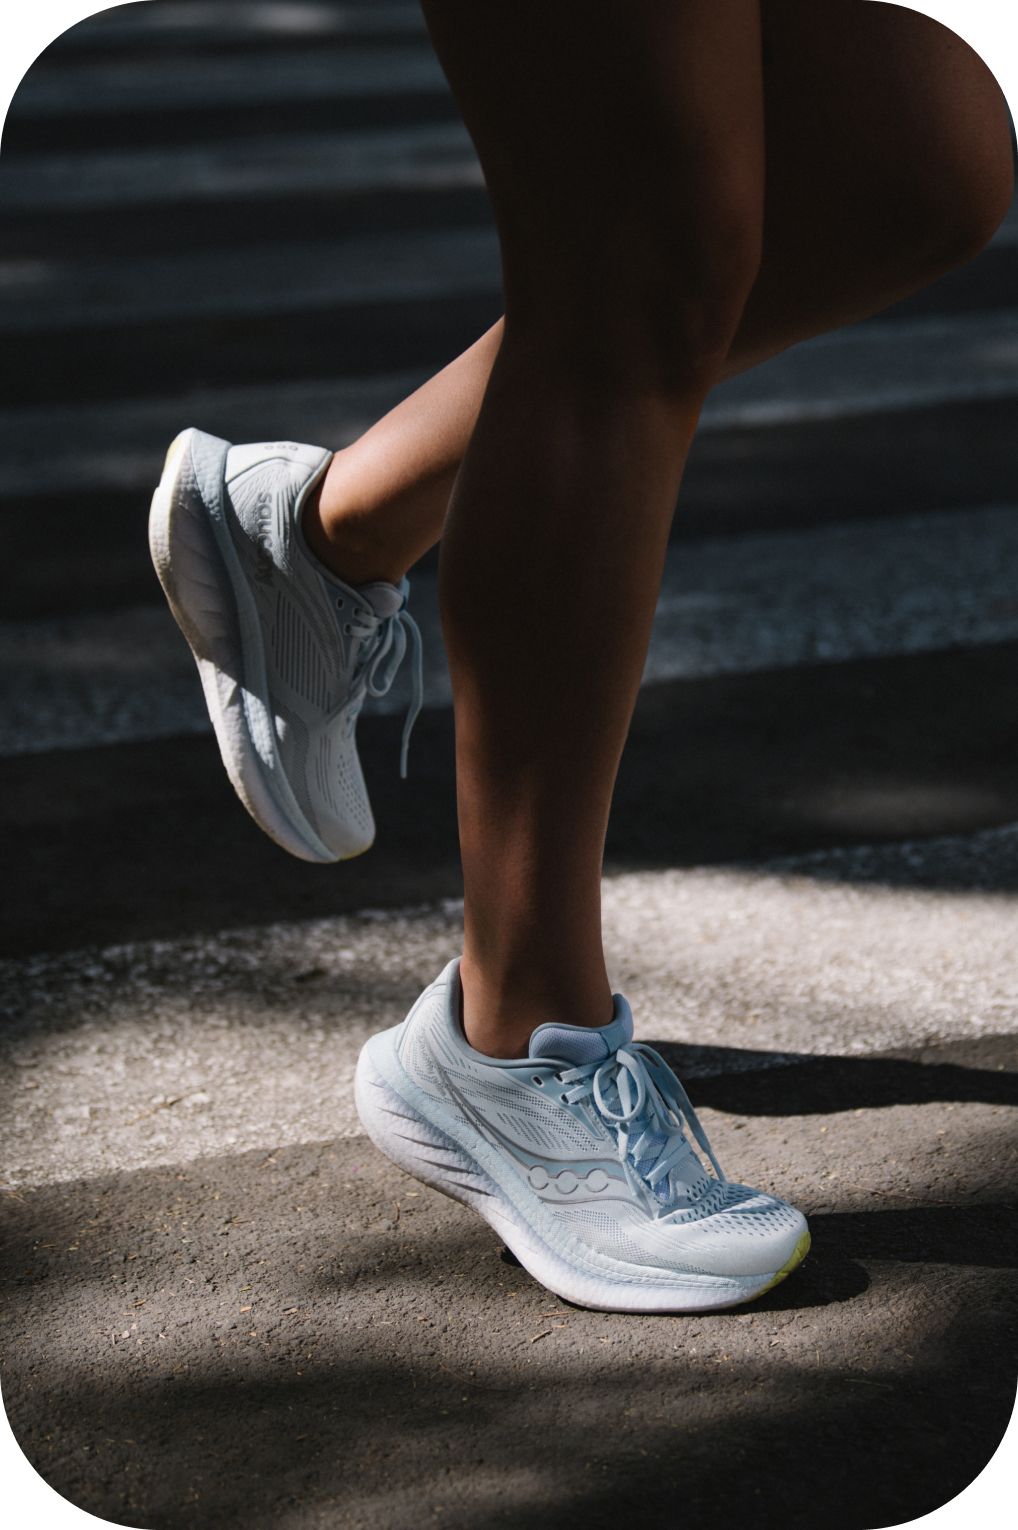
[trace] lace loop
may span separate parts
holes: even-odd
[[[355,693],[349,706],[348,723],[352,727],[366,695],[379,699],[389,691],[409,648],[412,654],[411,697],[404,722],[400,759],[400,776],[406,779],[410,736],[423,704],[423,647],[419,627],[405,606],[409,585],[403,581],[403,605],[389,617],[383,617],[365,607],[356,606],[345,628],[348,634],[365,646],[358,656],[354,675]]]
[[[655,1049],[643,1043],[635,1042],[620,1048],[601,1063],[587,1063],[562,1073],[562,1081],[572,1085],[565,1098],[572,1104],[590,1096],[600,1117],[617,1132],[617,1150],[630,1183],[639,1175],[652,1190],[666,1181],[673,1168],[689,1151],[686,1127],[709,1162],[720,1184],[728,1181],[682,1084]],[[612,1088],[617,1096],[618,1109],[607,1097]],[[653,1154],[653,1163],[645,1163]]]

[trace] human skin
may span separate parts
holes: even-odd
[[[424,0],[427,24],[484,169],[503,256],[505,319],[337,458],[304,521],[313,549],[349,581],[398,577],[441,538],[440,598],[455,704],[459,817],[465,893],[464,1024],[471,1043],[492,1055],[518,1056],[542,1020],[601,1025],[612,1013],[600,932],[600,870],[611,795],[642,669],[684,462],[706,394],[719,382],[806,338],[876,312],[974,256],[991,237],[1011,202],[1013,165],[1006,105],[986,66],[954,34],[914,12],[865,0],[638,0],[594,6],[587,0]]]

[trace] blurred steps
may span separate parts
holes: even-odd
[[[156,0],[106,11],[59,38],[25,80],[6,129],[0,168],[0,334],[7,363],[0,407],[0,507],[6,542],[0,675],[6,706],[0,772],[13,875],[24,892],[8,938],[17,951],[174,930],[451,896],[457,889],[446,681],[435,630],[432,558],[416,576],[417,603],[431,635],[431,708],[421,719],[410,784],[395,779],[397,716],[388,711],[365,725],[364,745],[383,829],[375,852],[337,877],[288,862],[251,827],[221,776],[185,648],[169,621],[147,559],[145,513],[168,439],[190,422],[237,440],[287,436],[343,446],[498,315],[497,252],[477,163],[425,41],[417,8],[395,3],[252,3]],[[879,318],[796,349],[714,393],[687,471],[648,672],[621,779],[610,864],[660,867],[899,837],[974,832],[1018,816],[1013,716],[1018,644],[1013,578],[1018,477],[1018,219],[1014,213],[976,263]]]
[[[1018,642],[1018,506],[899,518],[672,546],[669,552],[643,684],[647,685],[789,669],[794,667]],[[102,613],[93,610],[35,621],[0,623],[0,756],[158,739],[210,729],[189,651],[164,605],[148,605]],[[413,575],[413,610],[424,639],[426,704],[433,709],[452,704],[433,573]],[[364,727],[372,728],[371,713],[403,713],[409,696],[399,683],[384,699],[370,705]]]

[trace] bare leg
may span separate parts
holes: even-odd
[[[460,837],[465,886],[464,1025],[472,1044],[495,1055],[520,1055],[534,1026],[548,1019],[606,1024],[613,1010],[601,945],[600,873],[613,782],[639,683],[683,461],[704,396],[719,373],[757,269],[762,221],[763,153],[758,0],[685,0],[632,0],[625,6],[590,6],[587,0],[424,1],[432,36],[483,164],[502,244],[507,312],[503,340],[455,488],[442,546],[440,597],[454,692]]]
[[[763,261],[734,343],[726,375],[741,372],[797,342],[872,315],[974,257],[989,241],[1008,209],[1015,184],[1009,121],[1003,94],[981,59],[950,30],[908,8],[859,0],[763,0],[767,178]]]
[[[478,341],[333,459],[318,499],[308,506],[303,526],[316,555],[354,585],[380,579],[395,583],[439,539],[457,472],[471,435],[503,332],[501,320]]]
[[[734,375],[799,341],[874,313],[974,256],[986,244],[1007,209],[1013,182],[1010,137],[1004,100],[985,64],[953,33],[911,10],[859,0],[763,0],[767,203],[762,264],[722,374]],[[452,485],[471,434],[501,337],[501,323],[337,457],[307,525],[318,554],[355,582],[401,576],[441,535]]]

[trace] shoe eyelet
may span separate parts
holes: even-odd
[[[568,1094],[564,1093],[560,1095],[560,1099],[562,1103],[568,1103]]]
[[[350,635],[352,631],[351,623],[345,623],[343,629],[343,630],[346,635]]]
[[[540,1076],[534,1075],[532,1079],[533,1084],[538,1087],[544,1087],[544,1080]]]
[[[336,603],[337,609],[343,609],[345,604],[344,598],[337,598]]]

